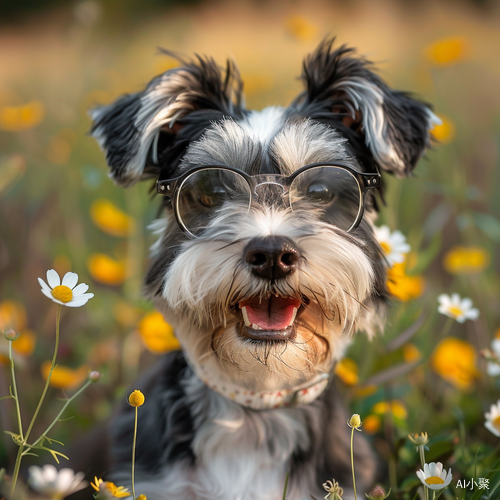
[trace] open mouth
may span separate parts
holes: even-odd
[[[295,333],[294,322],[303,302],[299,299],[291,297],[282,297],[276,294],[271,294],[266,298],[256,297],[239,302],[238,306],[243,319],[243,325],[241,325],[240,332],[245,337],[255,340],[265,341],[272,340],[286,340],[294,337]]]

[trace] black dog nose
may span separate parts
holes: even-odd
[[[266,236],[268,237],[255,238],[250,241],[244,250],[245,260],[254,275],[268,279],[277,279],[282,278],[294,271],[297,263],[300,257],[299,251],[290,239],[282,236]]]

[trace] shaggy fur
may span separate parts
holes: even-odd
[[[282,495],[286,472],[290,472],[290,498],[321,497],[321,484],[333,477],[348,490],[351,485],[347,418],[335,393],[334,384],[308,405],[296,400],[276,408],[256,409],[230,393],[255,394],[293,392],[332,372],[354,333],[361,329],[371,335],[383,326],[385,297],[385,261],[372,229],[383,186],[366,191],[364,215],[357,227],[348,232],[339,228],[351,215],[333,203],[321,205],[284,187],[289,175],[312,163],[340,163],[355,172],[376,174],[380,170],[400,176],[409,175],[429,143],[429,131],[436,120],[428,105],[403,92],[393,91],[373,72],[371,64],[346,47],[332,50],[333,41],[325,41],[304,62],[302,77],[306,89],[287,108],[273,107],[257,112],[244,109],[241,81],[236,66],[228,62],[224,74],[212,59],[180,60],[182,66],[158,76],[141,92],[122,97],[113,104],[94,110],[92,133],[105,152],[112,179],[125,187],[145,178],[174,179],[203,165],[226,165],[256,177],[250,204],[227,200],[214,210],[196,239],[184,231],[173,208],[176,193],[164,198],[162,217],[151,226],[158,239],[151,249],[151,264],[145,280],[145,293],[175,329],[184,351],[170,354],[143,382],[149,410],[142,412],[137,452],[137,491],[150,499],[276,499]],[[113,422],[113,477],[122,484],[128,482],[133,412],[124,405]],[[289,327],[264,329],[248,322],[248,310],[268,307],[269,319],[280,315],[282,304],[296,304]],[[356,463],[360,492],[373,481],[375,466],[370,450],[358,435]],[[193,197],[190,210],[207,210],[203,202]],[[349,197],[357,200],[359,189],[351,180]]]

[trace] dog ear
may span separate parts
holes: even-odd
[[[175,138],[181,127],[178,121],[193,111],[212,110],[206,114],[213,118],[214,112],[223,116],[240,116],[243,110],[242,93],[242,85],[237,68],[233,62],[227,61],[224,79],[221,70],[211,58],[197,57],[196,61],[186,61],[164,50],[169,55],[175,57],[182,63],[181,67],[170,70],[153,79],[142,92],[122,96],[110,105],[94,108],[90,113],[93,122],[90,132],[105,153],[111,176],[117,184],[125,186],[131,185],[147,175],[145,168],[147,161],[158,164],[158,147],[171,147],[175,142]]]
[[[305,59],[301,78],[305,82],[306,90],[296,101],[300,106],[299,110],[303,112],[314,110],[313,114],[325,117],[325,113],[336,115],[338,121],[362,138],[378,165],[383,169],[391,172],[399,177],[408,176],[430,143],[430,131],[434,124],[441,122],[432,112],[430,105],[413,97],[408,93],[392,90],[371,70],[372,64],[363,58],[352,57],[355,51],[344,46],[332,52],[333,39],[322,42],[316,50]]]

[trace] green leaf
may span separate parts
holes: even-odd
[[[495,217],[489,214],[483,213],[474,212],[472,215],[476,226],[484,233],[496,242],[500,242],[500,221]]]
[[[488,481],[490,485],[500,480],[500,458],[484,478],[489,480]],[[486,493],[489,491],[482,489],[477,489],[469,500],[478,500]],[[495,488],[496,489],[497,485]]]

